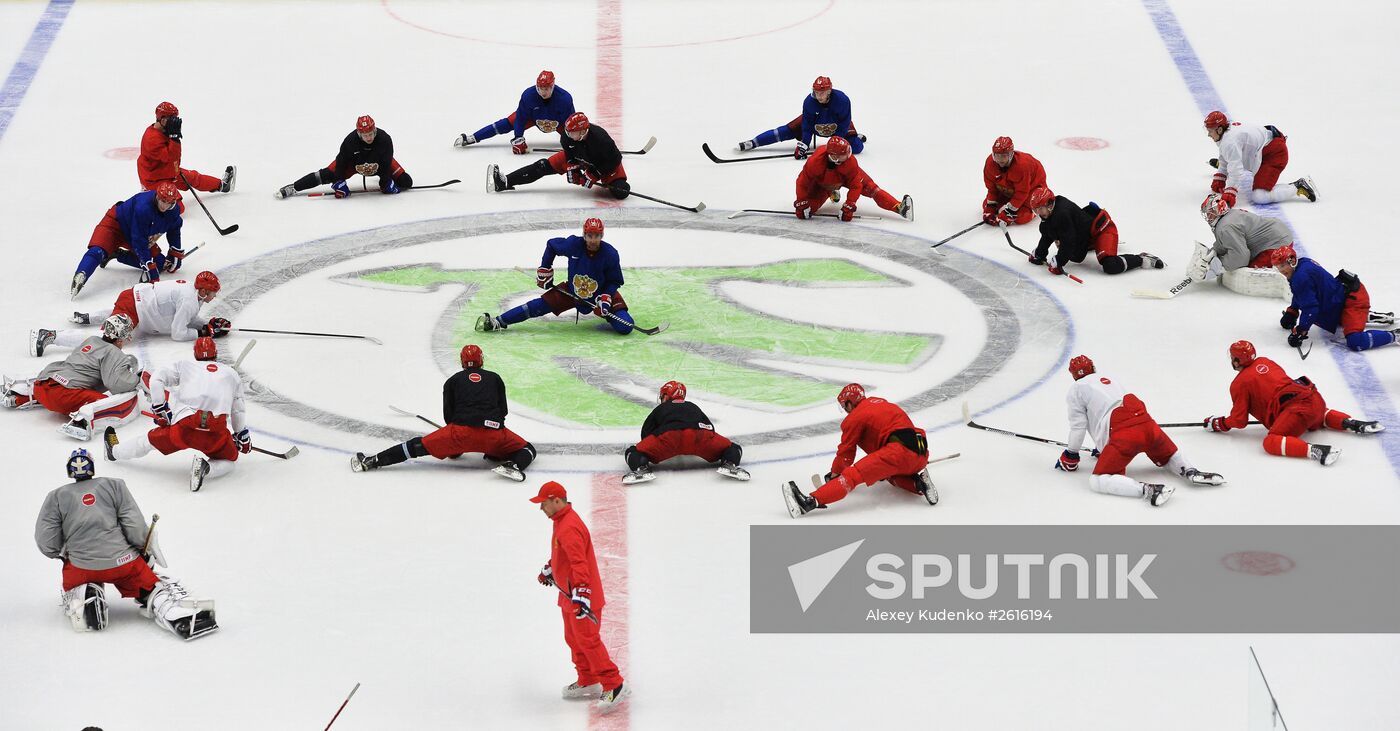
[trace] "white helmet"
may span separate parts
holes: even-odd
[[[1230,210],[1230,207],[1221,194],[1212,192],[1204,200],[1201,207],[1201,212],[1204,219],[1211,228],[1215,226],[1221,216]]]
[[[124,314],[114,314],[106,319],[101,326],[103,337],[109,341],[128,340],[134,328],[131,318]]]

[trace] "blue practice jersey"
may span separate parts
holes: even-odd
[[[547,242],[540,267],[552,267],[556,256],[568,257],[568,285],[577,296],[590,300],[599,294],[614,295],[624,282],[617,250],[606,241],[602,242],[598,251],[592,255],[587,254],[584,238],[576,235],[551,239]]]
[[[1291,306],[1300,312],[1298,328],[1304,332],[1314,324],[1328,331],[1334,331],[1339,324],[1342,310],[1346,297],[1345,290],[1340,282],[1312,259],[1302,256],[1298,261],[1297,267],[1289,282],[1292,293]]]
[[[813,145],[813,136],[830,137],[835,136],[846,137],[852,126],[850,99],[843,92],[833,89],[827,105],[819,104],[813,95],[809,94],[803,102],[802,127],[799,139]]]
[[[138,259],[143,262],[151,260],[150,245],[154,242],[152,237],[167,233],[170,245],[181,248],[181,231],[182,221],[178,204],[161,213],[156,206],[156,191],[145,191],[117,204],[115,215],[120,228]]]
[[[556,85],[553,92],[548,100],[543,99],[533,86],[526,89],[522,94],[515,113],[514,132],[516,138],[523,137],[526,123],[535,124],[542,131],[548,133],[563,132],[563,126],[568,117],[575,113],[574,103],[571,96],[565,89]],[[538,123],[542,121],[547,123],[542,126]]]

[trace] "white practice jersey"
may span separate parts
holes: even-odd
[[[1109,441],[1110,416],[1113,410],[1121,405],[1126,391],[1107,376],[1099,373],[1091,373],[1077,380],[1070,388],[1067,395],[1068,416],[1070,431],[1068,440],[1068,451],[1077,451],[1082,447],[1087,433],[1098,449],[1102,450]]]
[[[200,304],[194,282],[181,279],[139,284],[132,288],[139,323],[137,329],[141,332],[168,333],[175,341],[192,341],[198,337],[197,329],[204,323],[198,321]]]
[[[230,431],[236,433],[245,427],[244,385],[238,373],[230,366],[211,361],[188,360],[167,365],[153,374],[149,383],[153,403],[157,403],[168,390],[170,394],[169,405],[172,411],[172,423],[201,411],[230,416]]]
[[[1226,186],[1238,189],[1244,172],[1256,173],[1261,163],[1261,149],[1273,139],[1273,133],[1263,126],[1232,123],[1226,130],[1218,144],[1219,152],[1219,170],[1226,175]]]

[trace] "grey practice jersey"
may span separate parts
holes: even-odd
[[[123,351],[100,337],[94,336],[88,338],[64,360],[48,364],[38,375],[36,380],[52,379],[66,388],[104,391],[114,394],[136,391],[140,383],[139,367],[136,357]]]
[[[1291,244],[1294,240],[1293,232],[1281,220],[1259,216],[1247,210],[1231,209],[1218,219],[1214,228],[1215,242],[1214,249],[1225,270],[1234,270],[1247,266],[1251,260],[1263,252]]]
[[[75,567],[92,570],[110,569],[126,564],[138,557],[147,533],[146,520],[123,480],[104,476],[71,483],[52,490],[46,497],[36,522],[35,539],[40,551],[50,558],[66,557]]]

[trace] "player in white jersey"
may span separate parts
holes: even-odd
[[[199,272],[193,282],[182,279],[139,284],[120,293],[112,308],[85,313],[75,312],[69,321],[82,325],[101,321],[114,313],[127,315],[135,326],[133,334],[167,334],[175,341],[188,342],[200,337],[223,337],[231,330],[231,321],[217,316],[204,322],[199,319],[200,306],[213,300],[221,288],[218,278],[210,271]],[[80,330],[52,330],[40,328],[30,332],[30,354],[38,357],[50,346],[76,347],[85,337]]]
[[[1203,121],[1208,136],[1217,143],[1220,157],[1211,161],[1217,168],[1210,190],[1221,194],[1231,207],[1235,205],[1239,187],[1246,172],[1253,175],[1250,199],[1257,205],[1305,198],[1309,201],[1316,201],[1316,188],[1311,178],[1306,176],[1287,184],[1276,184],[1288,161],[1288,152],[1285,135],[1272,125],[1259,126],[1230,121],[1222,111],[1211,111]]]
[[[1097,374],[1092,360],[1082,354],[1071,359],[1069,369],[1075,381],[1067,395],[1070,430],[1067,447],[1053,468],[1071,472],[1077,470],[1085,437],[1089,436],[1100,451],[1090,481],[1090,487],[1096,492],[1147,499],[1152,506],[1161,506],[1169,500],[1175,488],[1169,485],[1138,482],[1125,475],[1126,466],[1139,454],[1146,453],[1153,463],[1196,485],[1220,485],[1225,483],[1221,475],[1199,471],[1185,458],[1148,413],[1142,401],[1105,376]]]
[[[200,336],[194,343],[195,360],[177,362],[152,373],[149,385],[157,428],[151,430],[144,437],[122,443],[112,427],[104,432],[107,459],[115,461],[143,457],[153,449],[167,455],[182,449],[196,449],[206,456],[195,456],[191,466],[190,486],[192,491],[198,491],[206,479],[221,476],[231,472],[240,453],[246,454],[253,448],[245,420],[244,387],[241,378],[233,368],[215,362],[217,351],[214,339]],[[175,398],[166,400],[172,391]]]

